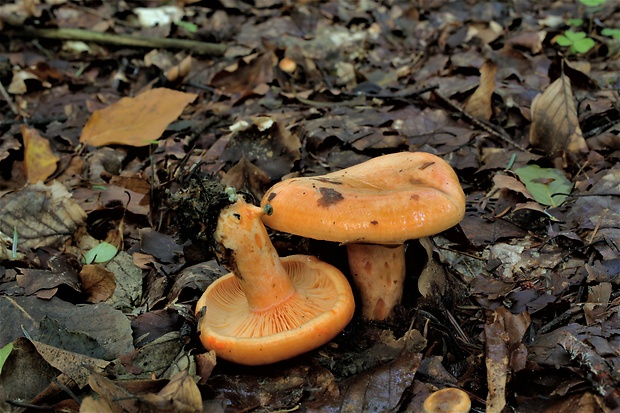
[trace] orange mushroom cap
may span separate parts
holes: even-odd
[[[436,234],[457,224],[463,218],[465,210],[465,196],[454,171],[443,159],[429,153],[417,152],[404,152],[382,156],[348,168],[321,176],[293,178],[282,181],[273,186],[262,199],[262,204],[270,204],[273,208],[273,214],[263,217],[265,224],[275,229],[310,238],[345,243],[400,244],[407,240]]]
[[[466,392],[457,388],[444,388],[433,393],[428,397],[426,399],[423,404],[423,413],[468,413],[471,408],[471,400]]]
[[[351,274],[360,294],[363,315],[369,319],[382,320],[391,315],[394,307],[401,300],[405,274],[405,250],[403,244],[406,240],[434,235],[455,225],[463,218],[465,210],[465,196],[454,170],[442,159],[429,153],[417,152],[405,152],[378,157],[348,168],[321,176],[294,178],[282,181],[271,188],[262,199],[262,206],[270,205],[273,211],[271,215],[262,217],[265,224],[275,229],[310,238],[338,242],[347,244]]]
[[[197,303],[197,313],[205,306],[207,311],[200,321],[199,329],[201,341],[206,348],[215,351],[217,356],[240,364],[251,365],[260,365],[285,360],[319,347],[335,337],[350,321],[354,312],[354,302],[350,285],[340,271],[334,267],[311,256],[295,255],[281,258],[281,262],[288,272],[296,291],[295,295],[283,303],[262,311],[252,311],[237,279],[233,273],[221,277],[209,287]]]
[[[331,340],[346,326],[353,316],[355,304],[351,288],[346,278],[338,269],[311,256],[296,255],[283,258],[278,257],[261,220],[265,210],[247,203],[240,197],[221,211],[214,234],[219,258],[232,272],[220,278],[210,285],[197,303],[196,315],[200,317],[199,324],[200,339],[206,348],[215,351],[217,356],[240,364],[253,365],[267,364],[283,360],[311,350]]]

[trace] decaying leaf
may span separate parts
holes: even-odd
[[[132,386],[128,382],[126,387],[117,384],[101,374],[94,372],[90,375],[89,383],[92,389],[99,395],[98,399],[87,397],[81,405],[80,412],[88,413],[92,411],[113,412],[138,413],[147,411],[153,413],[197,413],[203,411],[203,403],[201,394],[192,375],[187,370],[177,373],[159,392],[154,392],[154,386],[141,386],[145,390],[140,391],[140,386]]]
[[[88,379],[91,371],[96,371],[101,372],[111,363],[107,361],[86,356],[81,354],[65,350],[37,341],[32,341],[32,343],[43,358],[51,365],[73,380],[78,387],[81,388],[88,384]]]
[[[36,129],[30,128],[23,124],[21,130],[24,143],[24,165],[29,184],[34,184],[40,181],[44,181],[52,175],[56,169],[56,164],[60,158],[52,151],[49,140],[42,137]]]
[[[59,373],[56,369],[49,364],[39,353],[31,342],[23,336],[13,341],[13,347],[4,364],[0,384],[0,410],[4,412],[12,412],[14,408],[7,403],[8,400],[30,400],[45,389],[49,384]]]
[[[116,308],[121,308],[131,309],[136,306],[142,293],[142,271],[134,264],[130,255],[126,251],[121,251],[110,261],[104,267],[109,271],[113,273],[116,287],[111,298],[107,300],[108,304],[112,305]]]
[[[444,267],[433,257],[433,252],[434,246],[432,242],[429,238],[426,237],[419,240],[427,254],[427,262],[418,280],[418,289],[421,295],[428,298],[432,296],[433,292],[437,292],[442,295],[446,288],[446,276]]]
[[[563,74],[551,84],[543,93],[536,96],[533,101],[531,107],[532,124],[530,130],[530,143],[534,146],[541,148],[549,157],[556,157],[562,152],[569,152],[575,154],[587,152],[588,148],[583,136],[579,123],[575,102],[571,88],[570,79]]]
[[[464,108],[469,113],[474,116],[488,121],[491,117],[493,113],[492,102],[492,96],[495,90],[495,76],[497,72],[497,67],[494,62],[487,60],[480,69],[480,84],[467,101]]]
[[[13,192],[0,197],[0,209],[2,213],[0,217],[0,233],[11,234],[16,230],[18,235],[18,245],[23,248],[38,248],[46,246],[58,246],[73,234],[76,229],[85,222],[86,215],[82,208],[72,199],[71,195],[63,185],[54,181],[50,186],[39,183],[28,187],[18,192]]]
[[[491,313],[491,316],[487,318],[487,323],[485,324],[486,352],[487,382],[488,388],[487,401],[487,413],[500,413],[506,404],[506,390],[509,368],[509,357],[507,345],[508,339],[508,334],[500,323],[501,319],[496,313]]]
[[[92,303],[104,302],[112,296],[116,288],[116,282],[113,273],[100,265],[87,264],[83,266],[79,275],[83,292],[87,295],[86,300]]]
[[[133,98],[124,98],[108,107],[94,112],[84,127],[80,139],[81,143],[97,146],[116,144],[134,146],[145,146],[160,138],[166,127],[180,115],[187,104],[196,99],[197,95],[164,88],[156,88],[145,92]]]
[[[54,297],[48,300],[42,300],[34,296],[16,297],[0,296],[0,347],[27,332],[33,339],[95,358],[112,359],[133,349],[130,323],[126,316],[104,303],[78,306]]]

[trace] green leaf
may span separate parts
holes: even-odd
[[[595,41],[593,39],[589,38],[585,38],[576,42],[572,45],[571,50],[574,52],[581,53],[585,53],[592,49],[595,45]]]
[[[182,21],[176,21],[175,24],[180,27],[182,27],[186,30],[191,33],[196,33],[198,30],[198,26],[195,24],[190,22]]]
[[[99,263],[103,263],[109,261],[116,256],[118,251],[116,247],[106,242],[102,242],[96,246],[89,251],[84,255],[84,261],[86,264]]]
[[[555,38],[557,44],[564,47],[573,45],[571,44],[574,42],[566,36],[562,35],[560,35]]]
[[[571,31],[569,30],[564,33],[564,35],[574,42],[586,38],[586,33],[582,31],[577,32]]]
[[[580,27],[583,23],[583,19],[575,18],[571,18],[573,19],[568,19],[567,24],[570,26],[576,27]]]
[[[582,4],[588,7],[594,7],[599,6],[605,3],[606,0],[579,0]]]
[[[603,30],[602,28],[601,34],[605,36],[612,37],[616,39],[620,39],[620,29],[604,28]]]
[[[537,165],[528,165],[514,171],[521,180],[537,202],[543,205],[554,207],[559,206],[564,203],[572,189],[573,185],[564,175],[560,170],[553,168],[542,168]]]
[[[574,54],[575,53],[586,53],[594,47],[596,43],[592,38],[588,37],[586,33],[582,31],[577,32],[570,30],[569,31],[565,31],[563,35],[558,35],[555,40],[558,45],[565,47],[570,45],[570,52]]]
[[[8,358],[13,348],[13,343],[11,342],[7,344],[1,349],[0,350],[0,374],[1,376],[3,366]]]

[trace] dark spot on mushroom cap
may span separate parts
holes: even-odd
[[[412,194],[410,197],[411,200],[419,200],[420,196],[417,194]]]
[[[322,187],[318,189],[322,197],[317,202],[319,206],[324,207],[330,206],[343,200],[344,198],[341,193],[331,188]]]
[[[273,200],[277,195],[277,193],[273,192],[269,194],[267,201],[269,202]]]
[[[436,162],[427,162],[422,165],[421,165],[419,169],[422,170],[423,170],[430,166],[434,164]]]
[[[378,221],[374,220],[373,220],[369,222],[373,225],[377,225],[378,223]]]

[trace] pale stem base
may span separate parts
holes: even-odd
[[[389,246],[370,244],[348,244],[347,248],[349,265],[352,278],[361,298],[362,312],[363,316],[371,320],[383,320],[392,315],[394,306],[400,302],[402,297],[405,274],[405,251],[404,244]]]

